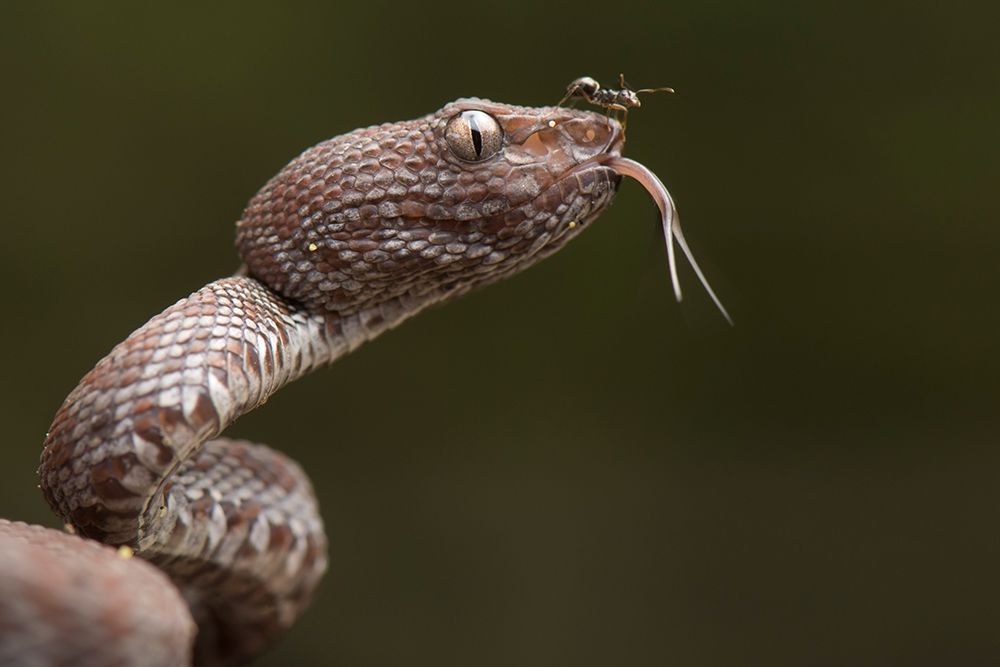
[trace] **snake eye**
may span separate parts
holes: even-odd
[[[461,112],[450,120],[445,131],[445,138],[453,153],[462,160],[477,162],[490,158],[500,150],[503,140],[503,132],[496,120],[488,114],[477,110],[467,110]]]

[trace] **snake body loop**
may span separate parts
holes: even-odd
[[[59,409],[45,442],[40,469],[42,492],[57,514],[81,535],[115,547],[125,545],[167,573],[189,605],[198,629],[192,656],[197,664],[235,664],[261,652],[302,613],[326,567],[326,539],[310,484],[298,465],[264,446],[215,438],[236,418],[259,405],[282,386],[352,350],[428,306],[511,275],[558,250],[604,210],[616,192],[621,177],[601,161],[621,154],[621,127],[601,114],[557,108],[520,107],[462,98],[421,119],[364,128],[321,143],[292,161],[252,199],[237,225],[237,246],[246,267],[240,275],[215,281],[160,313],[122,342],[84,378]],[[489,115],[498,124],[486,147],[477,136],[460,158],[449,146],[448,122],[469,110]],[[179,664],[188,660],[182,648],[174,662],[143,661],[149,654],[121,664]],[[0,527],[0,539],[19,539],[18,528]],[[6,634],[0,611],[0,640]]]

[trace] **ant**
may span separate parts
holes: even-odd
[[[570,99],[577,98],[583,99],[589,103],[607,109],[609,117],[612,110],[623,112],[622,124],[623,134],[627,123],[627,114],[629,109],[640,107],[641,103],[638,94],[656,92],[675,92],[671,87],[650,88],[635,90],[631,89],[626,82],[622,73],[619,78],[620,89],[602,88],[598,81],[590,77],[580,77],[569,84],[565,95],[557,106],[561,106]]]

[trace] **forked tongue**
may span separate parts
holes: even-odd
[[[673,288],[677,301],[681,302],[682,294],[678,277],[674,247],[675,239],[708,294],[727,322],[732,326],[733,322],[727,311],[709,284],[693,255],[683,235],[673,199],[659,178],[651,171],[643,165],[630,159],[618,156],[612,156],[601,162],[623,176],[628,176],[638,181],[654,199],[660,211],[667,249],[669,269]]]

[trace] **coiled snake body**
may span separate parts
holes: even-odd
[[[303,610],[326,567],[326,539],[309,482],[297,464],[264,446],[216,438],[227,426],[285,384],[336,359],[430,305],[508,276],[555,252],[596,218],[614,198],[626,161],[620,155],[624,140],[619,124],[601,114],[560,108],[521,107],[462,98],[423,118],[360,129],[319,144],[292,161],[253,198],[237,224],[237,245],[246,267],[236,276],[215,281],[163,311],[128,337],[83,378],[58,411],[46,439],[39,473],[45,498],[72,531],[142,559],[118,558],[112,549],[49,530],[0,521],[0,543],[7,567],[0,575],[0,662],[15,664],[231,664],[245,661],[273,642]],[[73,631],[88,635],[83,649],[65,641]],[[47,592],[53,578],[61,580],[59,596]],[[26,638],[44,625],[46,640]],[[162,569],[177,588],[144,562]]]

